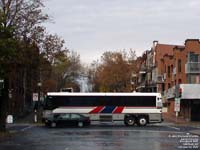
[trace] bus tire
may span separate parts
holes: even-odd
[[[126,118],[125,118],[124,122],[126,126],[134,126],[136,118],[135,120],[135,117],[128,117]]]
[[[139,116],[137,121],[137,125],[140,126],[146,126],[148,122],[148,120],[146,116]]]
[[[54,128],[57,126],[55,122],[51,122],[51,127]]]

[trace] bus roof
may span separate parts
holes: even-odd
[[[80,93],[76,92],[78,93],[63,92],[49,92],[48,91],[47,96],[161,96],[161,94],[159,93],[142,93],[138,92],[128,93]]]

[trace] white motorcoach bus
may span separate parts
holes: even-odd
[[[75,113],[82,114],[86,116],[89,116],[91,121],[112,121],[110,122],[117,121],[124,121],[125,126],[131,126],[135,124],[139,126],[144,126],[149,123],[159,123],[163,121],[162,116],[162,103],[161,94],[157,93],[77,93],[55,92],[51,92],[53,93],[48,93],[44,104],[43,119],[47,118],[53,113]]]

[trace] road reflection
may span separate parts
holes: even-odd
[[[110,131],[102,131],[95,130],[91,131],[73,131],[63,132],[66,137],[66,141],[68,149],[83,149],[100,150],[109,149],[122,150],[126,149],[127,150],[134,150],[132,149],[141,150],[147,150],[145,149],[154,150],[168,150],[177,149],[181,141],[177,138],[176,140],[168,136],[172,133],[168,133],[166,132],[164,133],[154,132],[136,131],[130,132],[132,131],[120,131],[122,130],[116,131],[118,130]],[[68,143],[70,143],[70,147],[69,145]]]
[[[0,142],[0,150],[11,150],[28,150],[26,149],[35,150],[191,150],[198,150],[200,145],[199,142],[199,136],[192,135],[186,132],[181,132],[174,129],[169,128],[165,127],[153,127],[149,126],[141,128],[139,127],[135,127],[129,128],[121,126],[114,127],[110,126],[93,126],[86,128],[48,128],[37,126],[31,126],[33,127],[14,134],[11,138],[3,140],[5,142]]]

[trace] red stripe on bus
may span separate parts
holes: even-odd
[[[153,107],[149,106],[151,107],[147,106],[124,106],[128,109],[135,109],[133,108],[141,109],[145,108],[150,109],[152,109],[157,108],[155,107],[157,106]]]
[[[91,111],[89,112],[92,113],[98,113],[105,107],[103,106],[99,106],[97,107]]]
[[[122,106],[120,106],[116,108],[113,113],[121,113],[123,111],[124,107]]]

